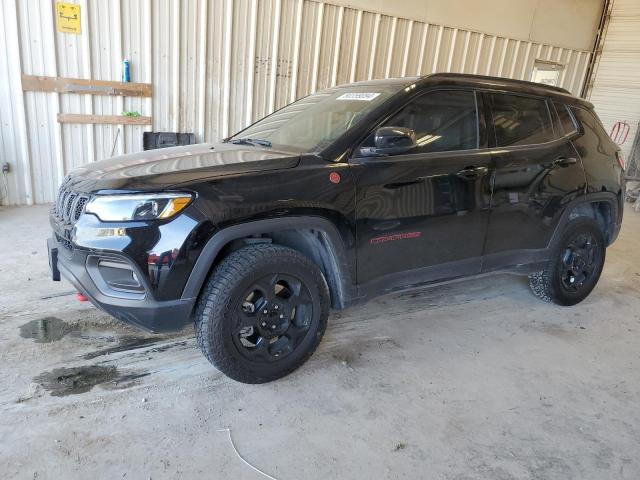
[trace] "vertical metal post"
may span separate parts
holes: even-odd
[[[316,31],[314,47],[314,53],[312,70],[311,87],[311,92],[315,92],[317,90],[318,76],[319,65],[322,35],[324,11],[325,3],[319,3],[318,6],[318,12],[316,20]]]
[[[336,29],[336,32],[334,46],[333,58],[332,67],[331,86],[335,86],[337,82],[337,76],[339,64],[343,26],[344,8],[343,6],[339,7]]]
[[[362,10],[358,10],[356,21],[356,24],[354,36],[354,46],[352,54],[351,65],[350,77],[350,82],[355,82],[355,76],[356,72],[358,57],[358,53],[360,40],[363,11]]]
[[[304,0],[298,0],[297,5],[295,25],[295,37],[293,51],[293,55],[292,74],[290,88],[290,102],[296,101],[297,95],[297,86],[300,45],[302,33],[301,26]]]
[[[385,78],[389,78],[391,69],[392,62],[394,54],[395,39],[396,35],[397,21],[397,17],[393,17],[392,22],[389,44],[387,52],[387,56],[385,70]]]
[[[281,0],[275,0],[275,9],[273,19],[273,25],[271,39],[271,44],[272,48],[271,53],[270,79],[269,86],[269,94],[268,113],[272,113],[275,109],[275,103],[277,79],[278,56],[279,48],[280,23],[281,11]]]
[[[425,55],[426,43],[428,35],[429,27],[429,23],[424,23],[423,30],[420,43],[419,54],[419,58],[417,68],[416,75],[422,75],[423,71],[424,55]]]
[[[375,17],[374,30],[373,34],[372,45],[370,54],[370,58],[368,74],[368,78],[370,81],[373,77],[373,73],[376,57],[377,44],[378,42],[379,29],[381,18],[381,14],[377,13]]]

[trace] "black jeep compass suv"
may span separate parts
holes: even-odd
[[[75,170],[65,179],[50,217],[54,233],[48,244],[54,281],[64,276],[96,306],[125,322],[154,332],[176,330],[193,320],[198,342],[205,356],[226,375],[241,382],[259,383],[282,377],[301,365],[317,347],[325,329],[330,308],[338,309],[395,290],[489,272],[511,272],[529,275],[532,291],[542,299],[562,305],[576,305],[592,291],[602,271],[606,249],[617,237],[623,213],[623,160],[617,147],[607,136],[591,105],[559,88],[506,79],[455,74],[437,74],[421,77],[363,82],[332,88],[309,96],[283,108],[220,143],[194,145],[143,152],[96,162]]]

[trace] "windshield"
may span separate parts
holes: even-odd
[[[364,85],[356,86],[337,87],[313,94],[289,105],[264,118],[231,138],[231,142],[245,142],[265,146],[271,144],[275,146],[291,147],[306,152],[319,151],[360,122],[363,117],[402,88],[402,85]]]

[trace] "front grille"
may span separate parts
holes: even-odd
[[[56,241],[66,249],[70,251],[71,249],[72,251],[72,242],[67,239],[63,237],[57,233],[55,233],[55,235]]]
[[[69,186],[67,181],[61,187],[58,196],[54,205],[54,213],[56,217],[66,223],[75,223],[80,217],[84,211],[89,199],[89,196],[74,192]]]
[[[86,205],[88,201],[88,197],[82,196],[80,196],[77,200],[74,208],[74,212],[73,216],[74,220],[78,220],[80,216],[83,212]]]
[[[71,220],[71,214],[72,208],[74,204],[74,200],[76,199],[77,195],[73,193],[70,193],[67,198],[66,201],[64,208],[64,214],[63,218],[66,220]]]

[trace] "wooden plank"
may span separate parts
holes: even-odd
[[[82,94],[101,95],[129,96],[134,97],[152,97],[152,85],[144,83],[122,82],[58,77],[54,77],[22,75],[22,87],[23,91],[33,91]]]
[[[59,123],[84,124],[105,124],[128,125],[152,125],[152,118],[147,116],[141,116],[137,117],[118,115],[100,115],[78,114],[58,114],[57,119]]]

